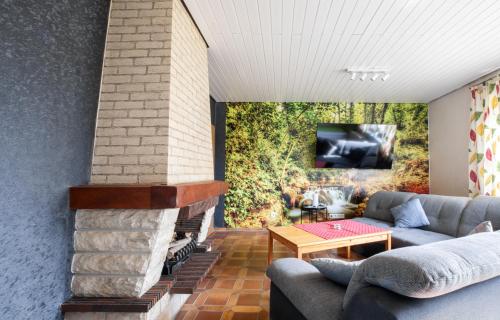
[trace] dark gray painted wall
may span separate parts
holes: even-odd
[[[225,163],[226,159],[225,154],[226,122],[226,102],[213,102],[213,111],[215,130],[215,148],[214,152],[215,156],[214,167],[214,179],[225,181]],[[215,207],[214,223],[215,227],[225,227],[224,214],[224,204],[225,198],[222,194],[219,199],[219,204]]]
[[[0,5],[0,248],[0,319],[60,319],[59,305],[69,296],[70,264],[74,213],[68,211],[67,186],[88,183],[91,155],[108,9],[110,2],[103,0],[1,0]]]

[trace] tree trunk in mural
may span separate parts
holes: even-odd
[[[393,120],[394,122],[397,126],[398,130],[400,130],[404,129],[403,124],[404,114],[399,110],[393,110],[392,114],[393,116]]]
[[[371,118],[370,123],[375,124],[376,122],[376,105],[377,104],[373,103],[371,105]]]
[[[352,123],[353,121],[354,111],[353,109],[354,105],[353,103],[349,103],[349,123]]]
[[[385,118],[388,106],[388,103],[384,103],[381,116],[380,121],[379,123],[382,124],[385,122]]]

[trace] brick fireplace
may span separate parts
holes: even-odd
[[[76,210],[71,289],[74,297],[61,306],[66,319],[171,319],[187,298],[197,279],[211,267],[219,255],[206,252],[210,246],[202,246],[185,263],[193,272],[162,276],[169,247],[177,227],[188,226],[199,244],[203,244],[212,223],[217,196],[226,192],[228,187],[222,182],[213,181],[213,153],[212,149],[208,81],[207,45],[181,0],[147,1],[112,0],[105,48],[92,166],[91,185],[70,188],[70,207]]]

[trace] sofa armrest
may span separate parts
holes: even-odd
[[[293,305],[304,318],[318,320],[326,320],[339,319],[342,312],[342,303],[346,288],[342,286],[338,285],[324,277],[315,267],[304,261],[293,258],[275,260],[267,271],[267,276],[271,279],[273,288],[279,290],[272,290],[271,295],[279,293]],[[288,317],[281,317],[277,314],[284,316],[284,312],[279,312],[280,307],[272,304],[281,301],[272,295],[270,305],[273,320],[284,319]]]
[[[492,279],[469,286],[461,289],[438,297],[422,299],[405,297],[385,289],[374,286],[370,286],[360,289],[354,296],[350,302],[346,307],[343,315],[345,320],[365,319],[378,320],[412,320],[416,319],[423,320],[448,319],[460,320],[477,319],[498,319],[498,314],[500,314],[500,305],[495,294],[500,285],[500,276]]]
[[[284,258],[273,261],[265,273],[271,280],[275,284],[283,291],[287,291],[288,287],[293,290],[297,285],[297,281],[308,281],[308,279],[315,278],[322,276],[318,269],[309,263],[295,258]]]

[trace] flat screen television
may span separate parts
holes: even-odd
[[[319,123],[317,129],[316,158],[316,168],[347,168],[370,169],[391,169],[394,157],[394,146],[396,131],[396,125],[374,124],[351,124]]]

